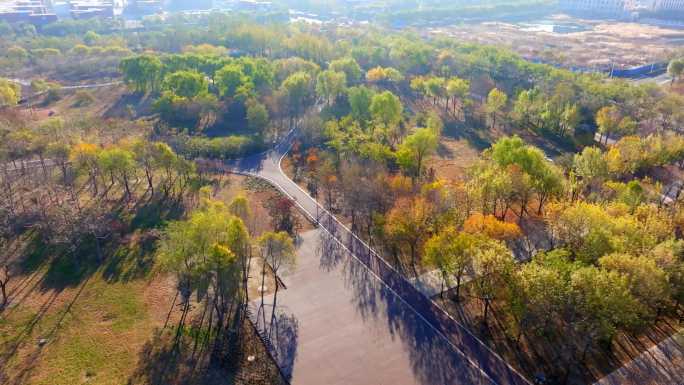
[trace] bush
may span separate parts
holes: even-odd
[[[82,107],[90,105],[94,102],[95,102],[95,98],[91,92],[86,90],[80,90],[78,91],[77,91],[74,98],[74,102],[73,106],[76,107]]]
[[[177,145],[179,154],[180,153],[187,157],[193,158],[202,157],[200,158],[221,159],[238,158],[264,149],[264,144],[260,139],[253,137],[238,135],[233,136],[212,138],[202,137],[186,137]]]
[[[61,96],[58,89],[52,88],[47,91],[44,101],[44,105],[48,105],[55,102],[60,100]]]

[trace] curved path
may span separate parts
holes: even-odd
[[[350,230],[331,215],[282,171],[280,163],[291,147],[295,134],[291,131],[282,142],[270,151],[216,166],[233,173],[254,176],[268,181],[293,200],[302,212],[320,227],[316,230],[303,234],[303,242],[298,252],[298,267],[282,277],[287,289],[278,293],[277,300],[269,295],[262,304],[253,303],[252,317],[286,378],[293,384],[428,384],[433,385],[456,384],[531,384],[476,337],[417,290]]]

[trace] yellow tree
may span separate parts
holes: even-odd
[[[433,215],[433,207],[424,197],[412,198],[402,198],[397,201],[394,206],[387,215],[385,226],[385,232],[389,237],[391,241],[397,244],[404,245],[409,249],[412,268],[417,275],[418,251],[422,249],[422,245],[431,230],[431,226]],[[397,253],[398,249],[397,245],[391,245],[400,266],[401,266]]]

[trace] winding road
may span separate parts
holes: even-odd
[[[282,278],[288,288],[279,293],[277,298],[267,297],[264,304],[254,304],[253,319],[285,377],[293,384],[387,384],[392,385],[415,384],[530,384],[530,382],[463,326],[445,312],[382,259],[362,240],[357,237],[282,171],[281,161],[291,147],[296,134],[293,130],[272,150],[245,158],[214,165],[225,171],[264,179],[288,196],[308,218],[319,225],[317,230],[304,234],[297,268]]]

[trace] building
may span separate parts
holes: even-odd
[[[56,21],[57,17],[55,14],[50,12],[48,4],[46,2],[39,0],[22,0],[18,1],[12,1],[0,3],[0,21],[4,21],[10,23],[30,23],[36,25],[41,25]]]
[[[660,11],[677,11],[684,12],[684,0],[655,0],[653,6],[652,10],[657,12]]]
[[[75,19],[82,19],[96,17],[103,17],[107,18],[120,15],[126,4],[125,0],[102,1],[95,0],[91,1],[70,1],[70,10],[71,16]]]
[[[606,16],[604,15],[621,16],[625,14],[626,5],[625,0],[560,0],[559,5],[562,10],[570,12]]]

